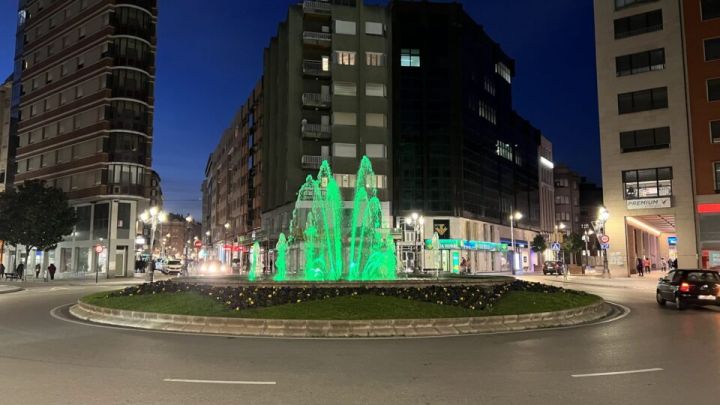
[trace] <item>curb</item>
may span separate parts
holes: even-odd
[[[10,287],[8,288],[0,288],[0,295],[3,294],[5,294],[17,292],[24,290],[24,288],[18,287]]]
[[[428,337],[517,331],[584,324],[599,320],[613,312],[613,308],[603,301],[582,307],[559,311],[517,315],[456,318],[376,320],[286,320],[210,317],[166,314],[120,310],[96,306],[79,301],[69,309],[70,314],[79,319],[102,324],[143,329],[176,332],[265,337],[295,337],[299,338],[318,337],[413,337],[424,336]]]

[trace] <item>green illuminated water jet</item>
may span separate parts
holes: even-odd
[[[255,281],[257,278],[258,272],[260,268],[260,262],[259,264],[260,256],[260,247],[258,242],[256,242],[251,246],[250,259],[250,265],[248,275],[248,281]]]
[[[294,248],[301,250],[305,264],[295,263],[295,267],[303,270],[300,278],[307,281],[370,280],[391,280],[396,278],[396,259],[394,242],[388,230],[382,228],[382,208],[377,193],[377,179],[369,159],[363,156],[357,173],[351,207],[345,206],[341,190],[334,177],[327,161],[323,161],[315,180],[310,175],[300,188],[290,224],[289,236],[286,244],[278,243],[276,264],[278,271],[275,280],[280,281],[287,278],[286,272],[288,251]]]
[[[275,264],[277,271],[273,279],[275,281],[285,281],[287,276],[286,271],[286,264],[288,245],[285,235],[282,232],[279,236],[278,241],[276,245],[277,257]]]

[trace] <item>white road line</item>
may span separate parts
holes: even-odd
[[[250,385],[276,385],[276,381],[239,381],[217,380],[209,380],[187,379],[183,379],[167,378],[162,381],[169,382],[194,383],[213,384]]]
[[[648,369],[632,370],[612,372],[597,373],[585,374],[575,374],[570,377],[577,378],[605,376],[620,375],[640,373],[645,373],[663,371],[665,370],[661,368],[650,368]]]

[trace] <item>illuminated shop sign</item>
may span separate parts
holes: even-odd
[[[489,251],[494,251],[503,252],[507,251],[508,246],[502,243],[498,243],[472,240],[450,239],[440,239],[437,241],[440,250],[466,250]],[[425,246],[426,250],[433,250],[433,243],[431,239],[425,239]]]

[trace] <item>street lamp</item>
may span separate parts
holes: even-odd
[[[189,240],[188,242],[184,242],[184,256],[183,273],[187,278],[188,274],[188,260]],[[185,219],[186,220],[186,224],[184,236],[184,241],[186,241],[188,237],[187,236],[188,229],[190,228],[193,221],[192,215],[188,215]]]
[[[425,218],[414,211],[411,215],[405,218],[405,223],[411,227],[413,231],[413,252],[419,254],[420,258],[420,271],[424,270],[424,230]],[[414,264],[417,265],[417,260],[415,260]]]
[[[608,220],[610,215],[608,210],[604,206],[600,206],[598,210],[598,216],[596,221],[593,221],[592,225],[596,233],[598,238],[605,235],[605,225]],[[606,249],[601,249],[603,252],[603,277],[611,278],[610,272],[608,264],[607,251]]]
[[[517,268],[519,263],[518,259],[516,255],[515,248],[514,227],[515,221],[521,220],[523,216],[521,212],[516,211],[511,213],[509,217],[510,221],[511,233],[511,247],[512,261],[511,266],[512,270],[512,274],[515,275],[518,268]]]
[[[162,223],[167,220],[167,214],[155,206],[154,206],[149,209],[142,212],[139,217],[142,222],[151,226],[150,251],[150,259],[152,262],[153,258],[154,242],[155,234],[157,229],[157,225]],[[149,280],[152,284],[154,277],[154,265],[150,265]]]
[[[223,225],[224,229],[224,238],[223,255],[224,261],[227,265],[228,261],[228,254],[225,247],[228,245],[228,240],[227,233],[229,229],[230,231],[231,225],[229,221]],[[230,249],[230,257],[232,257],[232,244],[230,244],[231,248]]]

